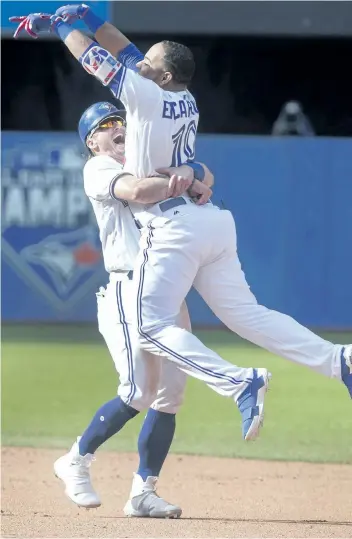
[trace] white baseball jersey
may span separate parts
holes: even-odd
[[[195,158],[195,142],[199,118],[199,115],[195,99],[189,91],[175,92],[166,91],[150,80],[146,79],[135,72],[121,65],[114,78],[109,85],[112,92],[125,106],[127,113],[127,128],[125,148],[126,162],[124,168],[139,178],[151,176],[161,167],[178,166]]]
[[[95,156],[88,160],[84,168],[84,189],[92,204],[100,233],[105,268],[107,272],[118,271],[128,271],[133,269],[136,256],[139,250],[139,244],[140,234],[128,205],[115,199],[111,193],[113,180],[121,173],[123,166],[110,156]]]
[[[178,166],[190,160],[194,160],[195,154],[195,143],[199,118],[199,114],[195,99],[189,91],[173,92],[164,90],[152,81],[121,65],[113,80],[108,84],[112,92],[124,104],[127,114],[127,127],[125,145],[125,153],[126,161],[123,169],[140,178],[152,176],[160,167]],[[158,205],[150,205],[130,204],[131,210],[138,221],[143,225],[160,212]]]

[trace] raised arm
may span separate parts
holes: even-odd
[[[95,14],[92,8],[84,4],[78,4],[74,5],[67,5],[59,8],[55,14],[71,25],[75,20],[80,19],[85,23],[88,28],[94,35],[97,42],[114,56],[126,67],[133,70],[137,70],[136,63],[143,59],[143,55],[133,43],[120,31],[109,22],[105,21]]]
[[[61,7],[56,10],[55,15],[60,17],[66,22],[72,24],[79,19],[83,21],[99,43],[112,54],[116,56],[126,47],[131,43],[127,37],[115,27],[111,24],[95,14],[92,8],[85,4],[70,4]]]
[[[109,22],[105,22],[95,33],[95,37],[98,43],[99,43],[127,67],[131,67],[131,62],[125,64],[126,58],[126,54],[122,54],[127,50],[135,53],[135,57],[133,58],[134,64],[144,58],[143,55],[134,44],[130,42],[130,40]]]
[[[138,115],[140,120],[149,119],[153,116],[155,108],[159,105],[161,97],[161,89],[152,81],[141,76],[134,71],[124,66],[113,57],[110,53],[88,37],[77,30],[74,30],[64,22],[58,22],[55,27],[56,31],[70,51],[81,64],[86,71],[97,78],[101,83],[109,88],[115,97],[121,101],[125,107],[127,112],[132,114],[138,109]]]
[[[125,67],[108,51],[79,30],[74,29],[60,17],[40,14],[32,14],[25,17],[13,17],[12,22],[21,22],[15,33],[16,37],[22,29],[31,32],[32,37],[45,32],[55,32],[86,71],[97,78],[103,85],[108,87],[116,98],[122,101],[127,111],[131,113],[138,109],[140,119],[151,117],[155,107],[159,104],[161,90],[154,82],[138,75],[135,71]]]
[[[73,5],[66,5],[59,8],[54,15],[47,13],[38,13],[21,16],[12,16],[9,20],[14,23],[18,23],[18,27],[14,34],[15,39],[22,31],[26,31],[31,37],[36,38],[41,34],[50,32],[54,30],[54,20],[59,19],[71,25],[79,19],[83,21],[91,32],[95,35],[96,41],[104,48],[120,61],[124,66],[134,71],[138,71],[136,64],[143,59],[144,56],[135,45],[131,43],[129,39],[111,24],[97,16],[91,8],[84,4],[75,4]]]
[[[84,53],[90,48],[97,44],[89,37],[78,30],[73,29],[65,23],[61,23],[59,22],[56,27],[56,32],[65,44],[66,46],[75,58],[82,63],[84,68],[86,68],[82,60]],[[94,68],[94,65],[92,65],[92,72]],[[96,62],[99,62],[98,58]]]

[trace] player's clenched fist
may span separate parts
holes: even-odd
[[[57,9],[55,15],[63,19],[67,23],[71,24],[79,19],[83,19],[90,9],[88,5],[82,4],[75,4],[73,5],[66,5],[61,7]]]

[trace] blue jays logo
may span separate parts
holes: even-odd
[[[3,189],[2,204],[2,250],[3,258],[20,279],[42,296],[59,312],[69,312],[86,295],[93,292],[101,282],[103,271],[100,240],[89,200],[83,190],[82,166],[84,163],[76,137],[75,144],[58,142],[49,143],[42,138],[39,144],[33,144],[33,140],[41,135],[33,133],[31,137],[31,143],[11,145],[2,151],[2,185]]]
[[[116,107],[111,104],[107,102],[104,102],[100,104],[98,108],[100,110],[105,110],[106,112],[115,111]]]

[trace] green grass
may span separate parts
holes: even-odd
[[[228,332],[214,331],[201,331],[197,334],[208,345],[225,358],[244,366],[266,366],[274,374],[267,400],[265,427],[256,443],[244,443],[241,438],[239,414],[231,401],[219,396],[197,380],[189,379],[185,403],[179,415],[173,452],[249,458],[296,460],[328,462],[352,462],[352,423],[351,404],[345,387],[335,380],[330,380],[274,356],[240,340]],[[38,327],[22,326],[4,327],[2,337],[2,442],[6,445],[26,445],[42,447],[68,447],[86,426],[99,405],[115,396],[117,380],[111,359],[95,328],[48,326]],[[143,418],[141,414],[107,444],[105,448],[121,451],[135,451],[139,428]],[[343,334],[330,336],[335,342],[352,342],[352,335]]]

